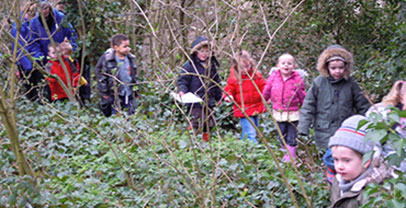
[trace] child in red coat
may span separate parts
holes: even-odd
[[[74,74],[68,61],[65,56],[62,55],[61,57],[64,62],[62,64],[58,59],[57,53],[61,53],[61,49],[59,45],[56,45],[55,49],[51,44],[48,47],[48,62],[47,69],[50,74],[57,76],[61,79],[66,88],[71,90],[73,94],[74,92],[73,87],[75,87],[74,82]],[[52,77],[48,77],[47,80],[49,84],[51,91],[51,97],[52,101],[62,101],[68,99],[68,95],[67,94],[61,85],[58,81],[58,79]],[[62,66],[65,65],[67,72],[67,74]]]
[[[250,141],[257,143],[256,137],[259,124],[259,120],[258,115],[267,111],[262,101],[260,93],[261,93],[265,86],[265,81],[262,76],[261,73],[254,68],[255,62],[247,51],[242,51],[236,55],[233,61],[233,64],[230,70],[230,76],[228,79],[225,89],[226,94],[223,99],[228,102],[234,101],[233,111],[234,109],[234,116],[240,118],[240,122],[242,127],[242,133],[241,138],[242,140],[246,135]],[[255,124],[256,128],[251,124]]]

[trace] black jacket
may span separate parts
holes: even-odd
[[[118,75],[119,70],[117,67],[117,63],[115,58],[115,54],[114,49],[110,48],[102,55],[98,62],[96,66],[96,74],[98,90],[101,96],[101,108],[104,113],[107,117],[110,112],[105,112],[105,110],[110,108],[114,101],[114,97],[118,97],[124,89],[122,85],[116,80],[119,80]],[[130,85],[135,85],[137,82],[136,71],[135,56],[131,54],[127,55],[130,65],[131,81]],[[114,95],[114,88],[117,87],[117,91],[118,95]],[[134,91],[131,99],[136,98],[136,92]],[[104,98],[104,96],[108,96],[108,98]]]
[[[215,57],[211,57],[209,62],[211,67],[204,68],[196,54],[192,54],[191,57],[192,62],[188,60],[184,65],[181,74],[178,80],[178,85],[179,91],[186,93],[191,92],[197,95],[203,99],[205,103],[207,103],[209,107],[214,107],[215,103],[220,100],[222,96],[222,92],[220,86],[220,79],[216,69],[219,65],[219,64]]]

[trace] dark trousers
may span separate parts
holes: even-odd
[[[214,114],[214,110],[208,107],[203,107],[199,105],[192,105],[190,108],[190,112],[192,119],[192,121],[191,119],[193,129],[199,131],[206,133],[210,131],[214,127],[215,123]]]
[[[287,145],[292,146],[296,146],[297,144],[296,137],[297,139],[297,127],[298,121],[294,121],[296,122],[277,122],[277,124],[279,127]],[[283,143],[278,133],[278,139],[281,143],[283,146]]]

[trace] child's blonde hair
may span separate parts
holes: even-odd
[[[233,59],[233,64],[232,66],[234,70],[234,71],[230,73],[234,73],[235,78],[238,80],[239,80],[241,73],[246,71],[244,70],[246,69],[242,67],[242,62],[246,60],[247,61],[250,63],[251,67],[245,72],[249,73],[252,73],[256,64],[256,62],[247,51],[243,50],[241,52],[236,54]]]
[[[65,39],[61,44],[60,42],[60,47],[64,55],[69,56],[73,53],[73,48],[71,44],[70,43],[66,37]]]
[[[402,80],[399,80],[395,82],[390,91],[383,99],[382,102],[385,106],[393,105],[391,106],[397,106],[404,96],[406,96],[406,82]]]

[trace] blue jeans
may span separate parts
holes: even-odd
[[[249,118],[242,117],[244,118],[240,118],[240,122],[242,127],[242,132],[241,139],[244,139],[246,135],[247,137],[251,142],[257,143],[256,137],[257,135],[257,133],[254,126],[253,127],[248,119]],[[252,116],[250,117],[249,117],[256,126],[257,128],[259,125],[259,120],[258,116]]]

